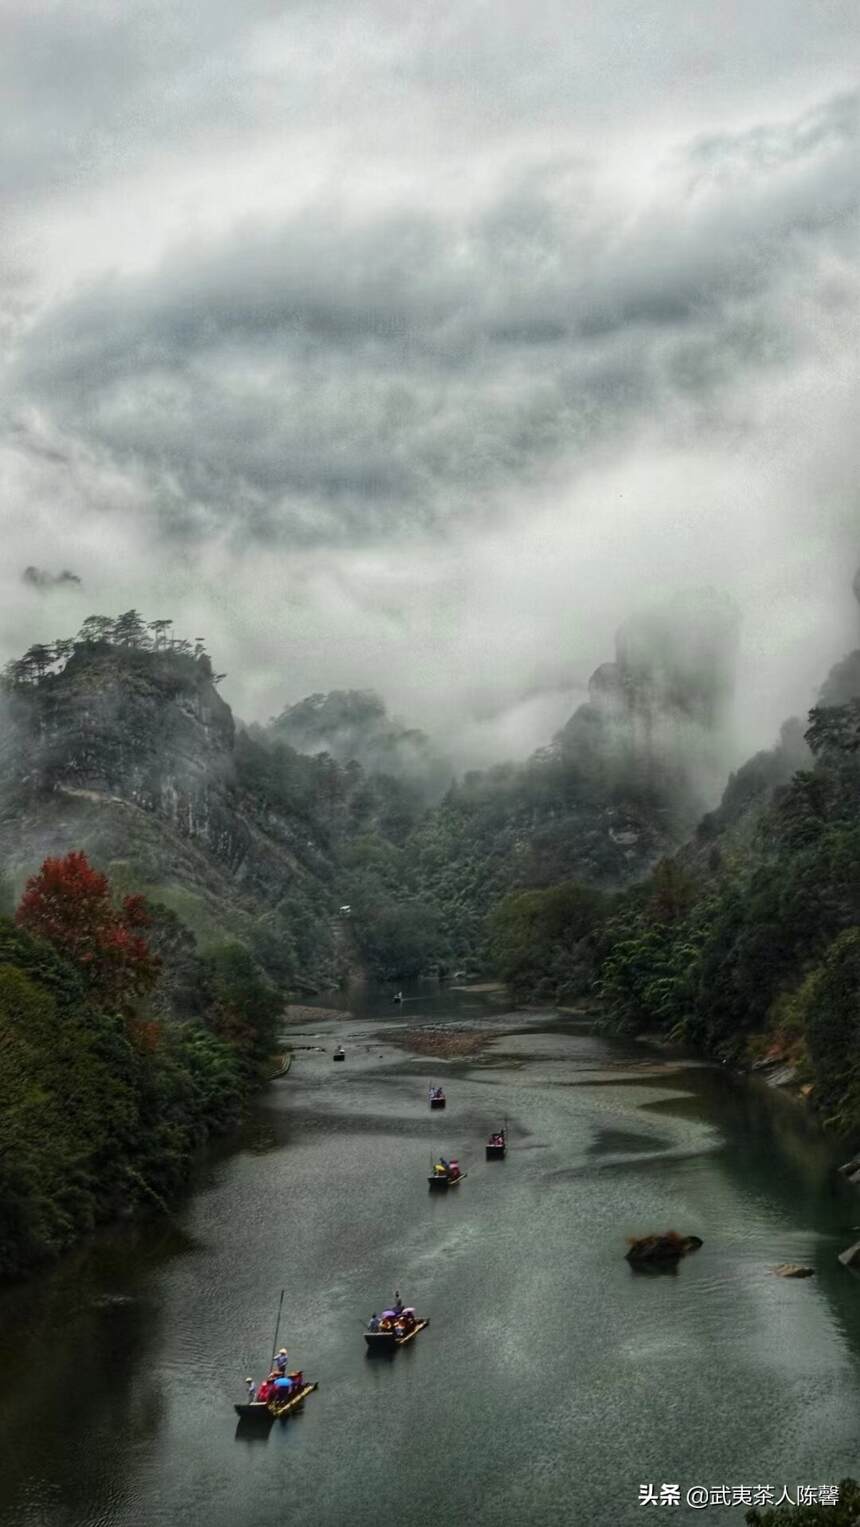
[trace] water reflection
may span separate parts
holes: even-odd
[[[673,1075],[645,1051],[606,1041],[572,1020],[560,1024],[438,989],[414,1005],[419,1023],[461,1018],[499,1030],[490,1065],[468,1060],[446,1064],[447,1114],[431,1115],[425,1102],[428,1061],[392,1049],[384,1030],[413,1020],[396,1004],[366,1002],[363,1021],[319,1022],[322,1049],[299,1052],[290,1076],[261,1099],[238,1144],[213,1151],[176,1223],[115,1230],[34,1283],[0,1298],[0,1520],[11,1527],[176,1527],[279,1527],[284,1517],[319,1527],[387,1520],[418,1527],[465,1521],[472,1527],[590,1524],[624,1527],[638,1520],[638,1482],[656,1475],[695,1483],[808,1472],[818,1482],[851,1471],[860,1383],[860,1303],[856,1282],[834,1256],[850,1239],[860,1200],[833,1175],[834,1153],[787,1100],[696,1065]],[[285,1327],[291,1357],[322,1384],[303,1412],[260,1432],[234,1417],[245,1373],[263,1376],[278,1290],[286,1284]],[[371,1354],[361,1336],[368,1311],[396,1287],[433,1317],[429,1331],[398,1353]],[[671,1228],[703,1236],[703,1249],[681,1263],[635,1267],[625,1261],[627,1235]],[[428,1193],[428,1163],[439,1148],[462,1162],[469,1179],[452,1193]],[[484,1160],[485,1135],[505,1117],[510,1125],[506,1171]],[[781,1261],[808,1261],[817,1275],[803,1282],[777,1280],[769,1269]],[[331,1045],[351,1045],[348,1067],[331,1066]],[[738,1520],[713,1508],[708,1527]]]
[[[679,1269],[679,1262],[675,1259],[649,1262],[631,1262],[629,1266],[632,1275],[639,1277],[677,1277]]]
[[[58,1525],[111,1517],[133,1499],[137,1457],[163,1426],[166,1410],[163,1388],[152,1358],[161,1336],[161,1311],[150,1291],[149,1278],[161,1263],[180,1257],[189,1249],[187,1236],[164,1222],[98,1237],[90,1247],[72,1254],[60,1267],[4,1294],[0,1304],[3,1338],[0,1348],[0,1434],[2,1438],[0,1504],[21,1527],[49,1520]]]

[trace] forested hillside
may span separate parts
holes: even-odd
[[[183,951],[182,1017],[165,1017],[158,990],[171,973],[171,950],[164,948],[164,923],[140,896],[120,896],[80,853],[48,861],[28,884],[14,919],[0,918],[0,1279],[13,1277],[61,1251],[100,1222],[148,1208],[162,1208],[188,1177],[195,1151],[207,1137],[237,1124],[245,1098],[268,1072],[281,999],[275,987],[261,978],[246,950],[233,943],[202,957],[190,946]]]
[[[528,761],[465,775],[434,805],[424,780],[319,751],[320,731],[306,733],[307,755],[283,739],[296,719],[352,718],[387,738],[381,756],[394,757],[404,738],[372,704],[314,698],[287,727],[236,727],[203,644],[174,639],[169,621],[92,617],[75,638],[32,649],[5,669],[0,743],[0,1115],[1,1275],[12,1275],[62,1248],[102,1218],[168,1199],[187,1175],[196,1145],[212,1131],[231,1126],[269,1065],[278,1015],[288,997],[364,974],[381,982],[463,967],[500,974],[520,999],[589,999],[612,1025],[657,1032],[728,1061],[780,1055],[791,1063],[827,1122],[848,1133],[860,1129],[860,1087],[855,1060],[860,1004],[860,653],[834,668],[805,727],[789,722],[774,749],[758,754],[732,776],[716,809],[701,815],[703,785],[719,761],[720,713],[730,689],[734,617],[726,605],[698,595],[698,602],[621,630],[615,659],[593,675],[589,698],[551,743]],[[695,649],[674,660],[691,617],[704,622]]]
[[[827,1123],[845,1133],[860,1132],[860,1084],[855,1060],[860,1031],[860,670],[860,654],[854,654],[832,672],[804,731],[791,722],[774,749],[756,756],[729,781],[719,808],[704,817],[689,842],[634,886],[601,898],[583,885],[569,884],[538,892],[514,892],[492,914],[493,950],[498,968],[519,995],[599,1000],[605,1020],[629,1030],[656,1032],[721,1059],[744,1064],[767,1057],[788,1061]]]
[[[17,891],[45,857],[83,848],[122,888],[141,893],[175,915],[205,949],[237,939],[285,990],[312,991],[336,984],[356,956],[338,921],[338,907],[349,900],[352,846],[369,834],[382,855],[403,843],[422,806],[414,791],[399,779],[370,779],[356,763],[341,765],[328,755],[306,757],[261,728],[239,729],[217,690],[218,678],[202,643],[171,638],[169,620],[145,623],[135,610],[115,618],[91,617],[76,637],[34,648],[6,668],[0,735],[0,861],[6,881]]]
[[[488,943],[488,918],[503,897],[515,890],[539,891],[572,881],[608,892],[640,878],[663,856],[677,848],[693,829],[722,766],[721,751],[725,713],[733,690],[738,620],[732,605],[708,589],[673,599],[626,623],[617,633],[615,662],[601,664],[589,682],[589,697],[547,747],[540,749],[523,765],[502,765],[455,782],[438,808],[424,815],[408,845],[410,859],[425,895],[436,905],[448,945],[457,964],[492,962],[505,970],[498,922]]]
[[[356,762],[368,773],[392,777],[409,784],[424,801],[440,798],[450,781],[453,770],[421,729],[407,726],[389,716],[384,700],[373,691],[338,691],[310,695],[283,710],[270,724],[268,730],[272,738],[285,742],[301,753],[312,755],[327,754],[339,763]]]
[[[648,883],[620,902],[605,929],[599,975],[601,992],[612,1012],[630,1027],[657,1029],[722,1058],[746,1059],[767,1053],[793,1059],[828,1120],[842,1128],[860,1126],[860,1087],[854,1063],[860,1022],[860,700],[813,710],[806,735],[813,761],[754,810],[746,844],[735,846],[729,832],[724,843],[708,821],[702,824],[699,841],[710,847],[706,861],[685,855],[663,864]]]

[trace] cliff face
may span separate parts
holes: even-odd
[[[682,595],[626,622],[617,633],[615,662],[602,664],[589,679],[589,702],[578,709],[553,742],[560,755],[603,781],[605,786],[635,793],[641,789],[674,799],[690,827],[725,778],[724,755],[728,713],[734,689],[739,624],[737,612],[726,598],[706,589]]]
[[[728,601],[706,589],[676,599],[628,622],[617,634],[614,661],[601,665],[590,679],[588,699],[549,744],[524,764],[467,776],[424,821],[414,839],[417,868],[423,886],[439,904],[450,945],[462,961],[482,948],[486,915],[509,890],[542,889],[570,880],[602,889],[618,889],[644,876],[660,858],[673,853],[688,836],[724,777],[721,761],[737,651],[737,613]]]
[[[373,694],[312,696],[267,729],[239,730],[216,688],[206,652],[148,632],[133,610],[113,621],[93,616],[74,640],[35,648],[8,667],[0,712],[0,867],[17,891],[45,857],[83,848],[120,890],[140,891],[171,909],[194,932],[201,948],[239,938],[285,987],[326,986],[355,961],[338,932],[337,906],[356,902],[370,931],[406,899],[437,916],[457,963],[483,950],[486,913],[512,888],[544,888],[569,879],[608,889],[630,883],[685,840],[700,812],[700,787],[710,765],[731,684],[735,637],[734,613],[724,602],[703,593],[627,624],[618,635],[614,663],[602,665],[591,681],[590,698],[549,746],[524,764],[467,776],[428,811],[433,755],[426,738],[393,722]],[[426,770],[423,788],[409,770],[418,763]]]
[[[333,975],[329,918],[336,899],[335,870],[322,834],[307,817],[249,787],[243,778],[232,713],[214,688],[209,659],[95,643],[77,646],[62,672],[47,674],[36,684],[18,687],[7,697],[0,741],[0,860],[17,885],[47,856],[81,847],[116,879],[171,905],[205,943],[258,934],[289,937],[297,906],[319,920],[314,968],[304,971],[309,981],[325,981]]]

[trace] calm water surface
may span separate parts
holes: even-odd
[[[0,1523],[16,1527],[272,1527],[276,1524],[512,1527],[640,1521],[639,1484],[826,1484],[859,1469],[860,1282],[835,1261],[860,1224],[860,1199],[833,1177],[834,1156],[791,1103],[701,1065],[661,1074],[643,1048],[608,1043],[574,1021],[493,1011],[487,1000],[450,994],[367,1011],[359,1020],[304,1024],[292,1073],[261,1101],[241,1145],[210,1159],[195,1194],[170,1222],[112,1231],[43,1277],[0,1298]],[[287,1287],[282,1335],[293,1361],[321,1383],[299,1417],[257,1438],[238,1435],[232,1407],[247,1372],[262,1377],[270,1352],[280,1287]],[[386,1043],[385,1024],[469,1019],[499,1032],[484,1062],[426,1062]],[[366,1358],[361,1325],[396,1289],[431,1318],[430,1328],[391,1361]],[[673,1275],[634,1276],[624,1259],[625,1235],[672,1226],[702,1236],[705,1246]],[[434,1150],[458,1155],[469,1176],[454,1195],[430,1195],[425,1179]],[[482,1140],[507,1117],[511,1142],[506,1162],[484,1162]],[[817,1277],[787,1283],[768,1270],[779,1261],[810,1262]],[[425,1089],[432,1080],[448,1087],[447,1112],[430,1114]],[[743,1508],[709,1508],[707,1523],[742,1522]],[[331,1050],[342,1038],[349,1057],[333,1067]]]

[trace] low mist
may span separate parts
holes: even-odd
[[[854,429],[857,407],[856,157],[859,119],[840,10],[764,9],[742,35],[665,0],[641,49],[631,50],[619,17],[589,9],[574,26],[554,8],[437,7],[425,31],[383,3],[368,6],[360,34],[343,30],[338,6],[300,7],[304,50],[292,49],[293,9],[214,7],[210,26],[175,17],[168,57],[134,3],[115,27],[94,9],[74,23],[15,4],[10,35],[12,142],[6,165],[8,256],[0,268],[3,404],[0,429],[4,530],[0,657],[73,631],[90,613],[136,607],[205,637],[237,717],[262,724],[313,693],[374,690],[403,728],[425,731],[434,752],[460,770],[528,756],[566,725],[625,623],[705,585],[732,602],[738,618],[733,687],[709,725],[726,767],[772,742],[786,716],[806,713],[826,672],[856,640],[850,578],[859,556]],[[688,623],[679,639],[687,656],[699,639]],[[77,75],[62,59],[102,61]],[[62,82],[63,132],[51,118]]]

